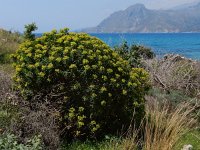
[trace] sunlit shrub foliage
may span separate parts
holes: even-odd
[[[28,39],[23,43],[21,45],[14,57],[15,63],[16,74],[14,78],[16,87],[27,100],[31,100],[36,95],[40,94],[40,97],[44,97],[48,95],[48,100],[52,103],[56,103],[57,110],[59,108],[60,125],[62,129],[63,136],[70,138],[88,138],[99,137],[108,134],[112,134],[121,131],[122,127],[126,128],[131,123],[138,123],[144,114],[144,96],[149,87],[148,74],[142,69],[132,69],[128,62],[122,58],[108,46],[100,40],[87,34],[81,33],[69,33],[67,28],[59,31],[53,30],[52,32],[44,34],[40,37],[32,40]],[[133,119],[133,114],[135,114]]]

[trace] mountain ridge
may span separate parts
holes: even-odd
[[[108,17],[103,20],[100,24],[95,27],[83,29],[82,31],[84,32],[93,33],[163,33],[186,32],[200,32],[200,3],[195,4],[197,5],[186,7],[188,8],[180,9],[157,10],[147,8],[142,4],[136,4],[129,7],[127,9],[118,11],[113,13]]]

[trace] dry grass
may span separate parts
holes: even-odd
[[[10,74],[7,73],[1,70],[0,71],[0,103],[3,102],[7,101],[8,100],[14,99],[15,95],[13,91],[12,90],[12,80]]]
[[[17,49],[22,40],[23,40],[19,33],[15,32],[13,33],[9,31],[6,31],[2,29],[0,29],[0,63],[9,63],[11,62],[10,55],[10,54],[14,53]]]
[[[148,97],[148,99],[146,107],[146,116],[143,123],[141,124],[141,128],[143,132],[143,137],[139,142],[136,138],[136,136],[138,132],[138,130],[130,130],[132,134],[132,136],[127,136],[127,137],[120,145],[122,150],[136,150],[136,147],[143,147],[140,149],[145,150],[172,150],[175,145],[180,138],[187,132],[189,131],[191,126],[195,124],[195,118],[190,116],[192,115],[191,114],[196,107],[197,106],[194,106],[189,103],[182,103],[178,105],[175,109],[171,109],[167,102],[163,104],[158,103],[155,99]]]
[[[0,64],[0,72],[4,72],[2,73],[9,75],[8,77],[9,77],[13,76],[15,72],[14,68],[12,64]]]
[[[144,129],[145,133],[144,138],[144,150],[172,150],[176,143],[181,137],[184,134],[190,129],[191,125],[193,125],[195,121],[195,120],[191,115],[196,106],[191,106],[191,104],[189,103],[182,103],[178,105],[177,106],[173,111],[170,108],[167,104],[161,105],[156,101],[146,106],[146,121]]]
[[[16,94],[12,89],[12,82],[10,74],[7,73],[1,70],[0,71],[0,134],[9,130],[11,122],[14,122],[17,117],[18,117],[18,113],[16,105],[16,103],[18,100],[18,98]]]
[[[22,38],[20,38],[20,34],[16,32],[14,33],[0,29],[0,52],[5,53],[11,53],[16,52],[14,51],[18,48],[19,44],[22,40]]]

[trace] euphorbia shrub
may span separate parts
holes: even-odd
[[[55,107],[59,107],[60,125],[65,136],[69,138],[78,138],[82,137],[86,138],[97,137],[107,134],[114,134],[118,131],[121,131],[122,127],[126,128],[132,122],[134,111],[136,120],[140,121],[144,114],[144,95],[148,88],[148,74],[142,69],[132,69],[127,61],[123,60],[119,55],[103,42],[95,37],[82,33],[69,33],[67,28],[58,32],[54,30],[52,32],[43,34],[41,37],[34,39],[25,41],[20,47],[14,57],[15,59],[15,63],[16,75],[14,79],[17,87],[25,97],[29,100],[35,95],[39,93],[44,96],[46,95],[50,95],[49,100],[52,103],[56,103]],[[132,123],[138,123],[133,121]]]

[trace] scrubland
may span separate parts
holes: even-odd
[[[68,30],[54,31],[46,34],[39,39],[29,35],[33,33],[26,33],[27,37],[6,31],[0,29],[0,145],[0,149],[5,150],[17,149],[24,150],[57,149],[82,150],[153,150],[180,150],[184,145],[191,144],[194,150],[200,150],[200,62],[182,57],[178,55],[167,55],[162,58],[156,58],[155,54],[148,48],[136,45],[130,46],[125,43],[115,47],[111,48],[99,40],[84,34],[68,33]],[[36,66],[31,66],[31,64],[36,64]],[[35,73],[31,76],[31,72]]]

